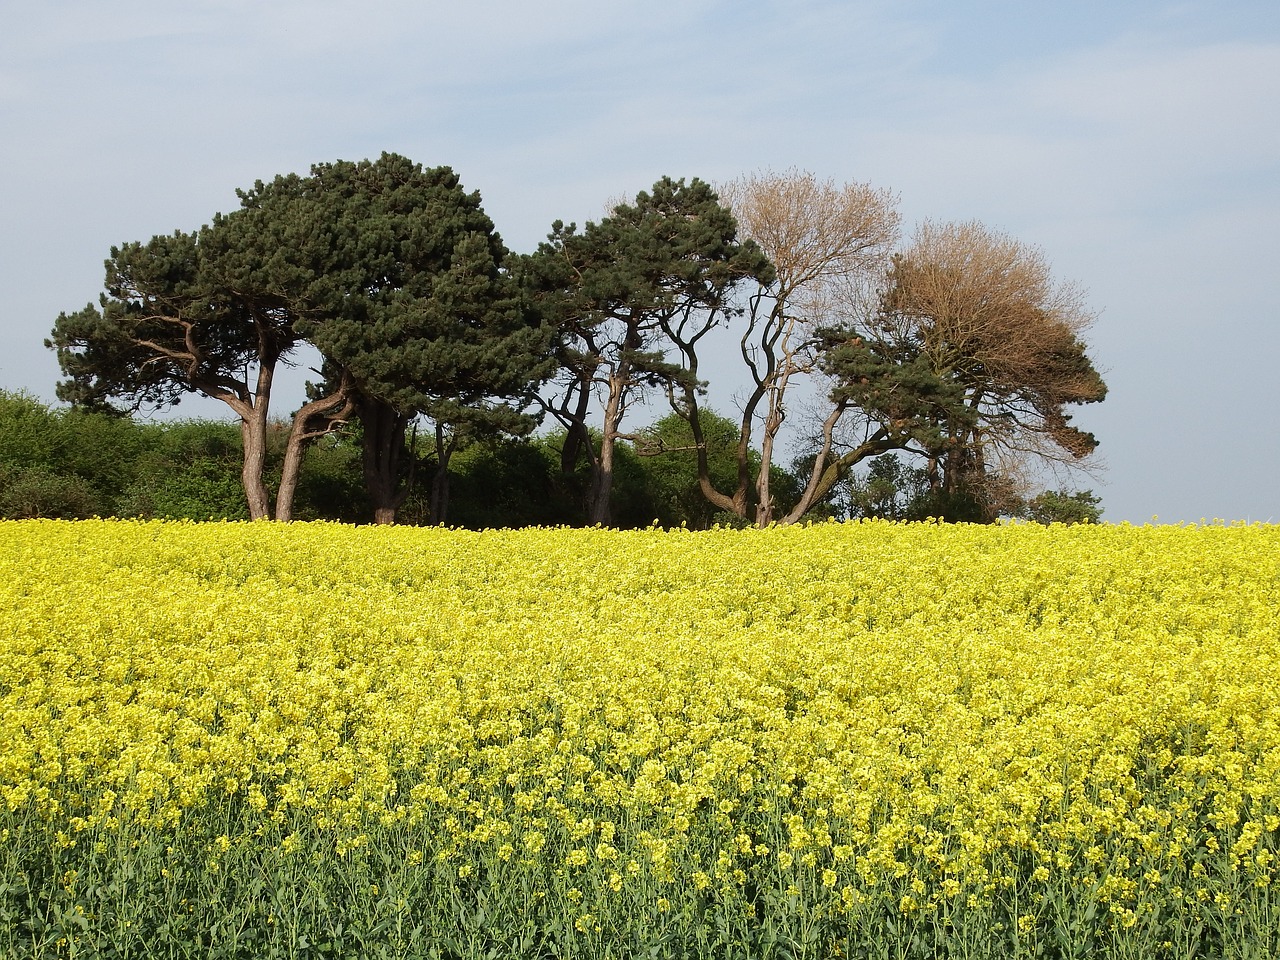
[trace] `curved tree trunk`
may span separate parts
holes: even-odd
[[[294,415],[288,437],[280,484],[276,499],[276,520],[289,522],[292,518],[293,503],[307,446],[316,438],[330,431],[335,424],[346,419],[355,410],[351,395],[355,386],[345,373],[334,393],[309,402],[300,408]]]

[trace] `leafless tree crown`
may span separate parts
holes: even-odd
[[[832,303],[831,287],[845,285],[881,271],[899,235],[900,216],[896,210],[897,197],[892,192],[856,182],[841,185],[830,179],[820,180],[811,173],[792,169],[784,172],[758,172],[719,187],[722,201],[734,211],[742,234],[758,243],[777,269],[776,297],[787,302],[786,311],[811,322],[823,318]]]

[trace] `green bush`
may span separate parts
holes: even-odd
[[[40,466],[18,469],[0,463],[0,519],[31,519],[42,518],[65,519],[83,519],[100,515],[105,511],[97,492],[81,477],[57,475]]]

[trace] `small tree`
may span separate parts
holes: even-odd
[[[702,447],[696,442],[688,421],[676,413],[669,414],[638,433],[633,444],[650,488],[658,522],[667,527],[685,525],[692,529],[705,529],[713,525],[721,512],[703,495],[700,484],[699,451],[704,451],[707,472],[714,486],[730,487],[737,479],[737,461],[736,452],[739,436],[737,423],[710,411],[700,412]]]
[[[905,461],[897,454],[886,454],[870,460],[864,473],[857,475],[851,474],[845,484],[844,511],[850,518],[875,518],[898,521],[912,518],[919,503],[928,490],[926,471]]]
[[[1027,503],[1027,517],[1035,522],[1043,524],[1061,523],[1068,524],[1099,522],[1102,514],[1101,499],[1090,490],[1071,492],[1065,490],[1043,491]]]

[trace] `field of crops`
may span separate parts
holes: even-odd
[[[483,533],[316,525],[0,522],[0,957],[392,957],[471,958],[1268,957],[1280,956],[1280,527],[1079,527],[834,524],[752,531],[533,530]]]

